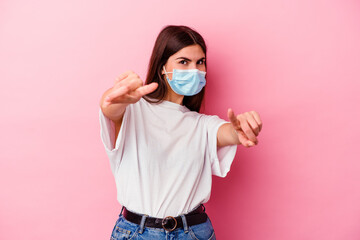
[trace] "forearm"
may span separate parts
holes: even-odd
[[[236,145],[240,144],[240,142],[236,132],[231,123],[226,123],[222,125],[221,125],[217,133],[217,146],[220,147],[231,145]]]

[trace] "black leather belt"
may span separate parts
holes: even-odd
[[[174,217],[170,216],[164,218],[160,218],[146,217],[144,226],[147,227],[158,228],[162,228],[168,231],[172,231],[179,228],[183,228],[183,224],[181,216]],[[205,208],[202,203],[198,208],[184,215],[186,219],[187,225],[190,226],[206,222],[208,217],[205,212]],[[123,215],[125,219],[136,224],[140,225],[142,219],[142,215],[132,212],[128,210],[124,207],[123,211]]]

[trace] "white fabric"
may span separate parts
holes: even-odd
[[[111,120],[106,117],[100,109],[100,114],[101,137],[110,161],[110,166],[116,182],[117,192],[117,198],[120,204],[131,211],[148,215],[154,217],[162,218],[168,216],[176,216],[190,212],[200,204],[209,201],[212,182],[212,174],[223,177],[228,173],[236,152],[237,145],[225,146],[217,150],[217,132],[219,127],[226,122],[218,117],[198,113],[190,110],[184,106],[168,101],[164,101],[159,104],[151,104],[142,98],[137,103],[129,105],[125,111],[121,128],[117,138],[115,149],[113,144],[115,140],[115,129]]]

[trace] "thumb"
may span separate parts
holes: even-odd
[[[142,86],[135,90],[136,94],[138,94],[140,97],[148,94],[156,90],[158,86],[158,83],[155,82],[151,83],[147,85]]]

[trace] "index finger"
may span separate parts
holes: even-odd
[[[126,86],[124,86],[119,88],[118,88],[113,91],[106,97],[106,101],[107,101],[111,102],[113,99],[121,96],[125,94],[131,90]]]
[[[127,71],[121,74],[116,78],[115,83],[115,84],[129,76],[132,72],[130,69],[129,71]]]

